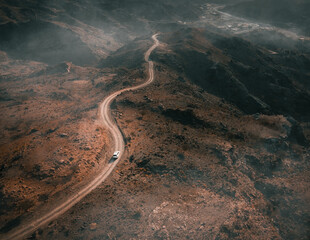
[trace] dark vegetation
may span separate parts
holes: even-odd
[[[9,119],[2,132],[6,134],[1,146],[9,153],[2,156],[0,175],[5,181],[0,186],[0,199],[1,233],[5,233],[21,224],[22,217],[18,215],[36,210],[31,199],[18,199],[19,194],[26,196],[22,190],[13,189],[20,184],[31,185],[35,191],[33,198],[43,206],[54,200],[49,192],[44,192],[45,187],[59,187],[73,181],[80,181],[91,174],[91,166],[97,167],[110,145],[99,135],[93,138],[89,130],[97,120],[98,103],[110,92],[136,84],[147,77],[144,67],[144,54],[151,44],[150,37],[154,32],[160,32],[159,38],[162,44],[150,57],[155,63],[156,81],[147,88],[122,94],[112,103],[111,108],[125,140],[127,158],[124,158],[106,182],[61,218],[33,235],[32,239],[115,239],[119,238],[152,239],[182,238],[207,239],[306,239],[309,235],[309,207],[306,186],[309,182],[310,98],[309,43],[286,36],[278,32],[256,31],[234,36],[210,26],[200,29],[190,22],[199,19],[203,10],[199,7],[207,1],[167,0],[152,1],[140,0],[84,0],[70,1],[2,0],[0,4],[0,60],[5,73],[0,76],[1,89],[0,94],[3,116]],[[214,0],[209,2],[230,4],[222,10],[308,34],[309,24],[305,16],[309,4],[305,1]],[[28,59],[51,64],[20,76],[12,76],[6,71],[14,64],[26,65]],[[36,114],[38,110],[32,107],[42,96],[46,97],[39,103],[48,110],[35,123],[36,115],[25,124],[24,114],[31,111]],[[31,151],[36,148],[41,153],[34,164]],[[89,142],[105,144],[104,149],[98,146],[92,150]],[[24,178],[18,183],[11,181],[19,174]],[[7,150],[18,144],[22,146],[20,151]],[[91,222],[97,223],[99,228],[88,229]],[[35,183],[47,183],[36,190]],[[45,107],[54,102],[58,103],[55,108]],[[80,66],[69,65],[68,60]],[[77,143],[71,147],[64,143]],[[55,109],[62,109],[56,116]],[[61,169],[68,169],[58,176]],[[5,110],[11,110],[8,118]],[[107,157],[108,164],[114,162]],[[88,70],[84,65],[92,65]]]
[[[287,53],[282,51],[277,55],[271,55],[267,50],[240,38],[230,37],[205,30],[183,29],[176,33],[169,35],[162,40],[168,43],[175,54],[168,54],[154,55],[155,60],[172,67],[178,71],[183,72],[188,79],[198,85],[206,91],[221,97],[234,104],[247,113],[252,114],[258,112],[262,113],[290,115],[299,120],[308,121],[310,118],[310,111],[307,110],[310,103],[310,95],[308,83],[309,77],[309,70],[308,66],[310,62],[309,56],[297,51],[289,53],[289,62]],[[195,41],[199,42],[204,41],[205,46],[209,46],[201,51],[197,51]]]

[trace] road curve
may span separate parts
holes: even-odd
[[[147,81],[140,85],[120,90],[106,97],[99,107],[100,117],[104,125],[110,132],[113,138],[114,144],[114,151],[120,151],[120,156],[118,160],[108,164],[91,182],[76,193],[71,196],[65,201],[43,216],[19,227],[11,231],[5,235],[0,235],[0,239],[13,240],[23,239],[23,238],[32,233],[40,227],[46,224],[55,219],[68,210],[77,203],[88,194],[97,187],[108,177],[120,160],[124,152],[125,148],[124,140],[122,135],[116,124],[111,116],[110,110],[110,106],[113,100],[119,95],[124,92],[137,89],[142,88],[150,84],[154,79],[154,67],[153,63],[149,58],[150,55],[155,48],[159,46],[159,42],[157,39],[157,34],[152,36],[154,43],[150,49],[145,53],[145,61],[148,62],[148,71],[149,75]]]

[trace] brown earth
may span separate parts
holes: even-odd
[[[73,185],[85,184],[88,178],[105,165],[103,160],[108,158],[106,154],[110,155],[110,149],[107,147],[110,141],[108,135],[99,122],[97,113],[99,104],[107,93],[123,78],[121,71],[119,75],[94,68],[82,68],[69,63],[64,63],[51,67],[36,62],[8,60],[0,63],[0,68],[5,69],[0,85],[2,90],[1,98],[1,153],[0,158],[1,180],[1,231],[5,232],[10,229],[13,221],[28,212],[32,213],[39,205],[46,205],[66,189],[70,192],[74,190]],[[138,70],[130,73],[138,82],[142,72]],[[127,80],[127,84],[133,84],[136,82]]]
[[[105,1],[91,8],[91,1],[60,1],[38,4],[33,0],[21,1],[1,1],[0,6],[0,83],[0,232],[5,233],[30,217],[43,211],[72,192],[100,170],[111,155],[109,136],[98,120],[98,106],[105,96],[121,88],[142,83],[146,78],[142,55],[151,43],[148,36],[151,32],[166,31],[160,35],[161,46],[151,57],[156,63],[156,80],[147,88],[122,94],[112,105],[113,114],[126,139],[126,155],[108,180],[60,218],[34,233],[29,239],[287,239],[308,239],[310,214],[309,203],[309,145],[310,137],[309,110],[309,49],[296,46],[285,50],[285,45],[277,46],[276,41],[258,44],[255,35],[245,36],[247,40],[215,30],[195,29],[175,22],[195,20],[201,11],[198,0],[189,5],[187,1],[161,1],[157,3],[138,1]],[[85,12],[85,3],[90,8]]]
[[[93,192],[66,214],[43,229],[38,230],[32,237],[37,239],[176,239],[306,239],[309,233],[308,225],[309,213],[309,196],[308,192],[309,180],[309,149],[300,145],[289,136],[294,126],[288,118],[282,115],[246,114],[224,100],[209,94],[188,81],[180,81],[180,73],[164,65],[157,63],[156,82],[148,88],[124,94],[117,99],[113,110],[117,120],[127,139],[127,157],[104,185]],[[170,50],[163,45],[156,54]]]

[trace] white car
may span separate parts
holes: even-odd
[[[118,159],[120,154],[120,151],[116,151],[115,153],[114,151],[113,157],[114,159]]]

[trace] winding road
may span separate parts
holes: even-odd
[[[91,182],[81,189],[76,193],[71,196],[51,211],[45,214],[39,218],[19,226],[11,231],[5,235],[0,235],[0,239],[13,240],[23,239],[28,235],[32,233],[40,227],[46,224],[55,219],[68,210],[72,207],[103,182],[108,177],[119,162],[124,152],[125,148],[124,140],[122,135],[111,115],[110,110],[110,106],[112,102],[116,97],[122,93],[127,91],[134,90],[145,87],[154,81],[154,64],[149,58],[153,50],[159,46],[159,42],[157,39],[157,33],[151,37],[154,41],[154,44],[148,50],[145,54],[145,61],[148,62],[148,73],[149,73],[147,81],[140,85],[120,90],[106,97],[99,107],[100,117],[104,126],[109,130],[113,138],[114,146],[114,151],[120,151],[120,156],[117,160],[108,164]]]

